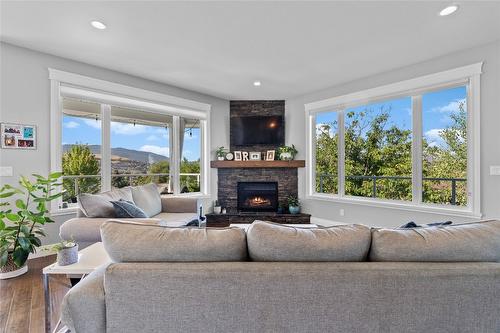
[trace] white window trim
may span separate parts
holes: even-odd
[[[151,112],[170,115],[175,119],[183,117],[200,119],[201,152],[200,161],[201,183],[200,192],[180,194],[178,182],[174,182],[174,187],[177,187],[176,196],[187,196],[201,198],[210,197],[209,159],[210,155],[210,127],[211,105],[147,90],[124,85],[50,68],[48,68],[51,91],[50,96],[50,166],[51,172],[61,171],[62,167],[62,96],[85,98],[101,104],[101,118],[103,122],[101,144],[103,148],[101,167],[102,189],[107,190],[111,183],[111,166],[108,160],[111,155],[109,121],[111,116],[108,104],[120,106],[139,108]],[[60,202],[51,202],[51,214],[63,214],[76,210],[72,208],[64,209],[59,209]],[[176,163],[172,163],[170,173],[172,177],[179,173]],[[180,156],[178,141],[172,153]]]
[[[306,199],[331,201],[335,202],[407,210],[412,211],[436,213],[449,215],[481,218],[480,197],[480,78],[483,62],[466,66],[365,90],[305,104],[306,142]],[[344,180],[339,178],[344,176],[344,136],[343,111],[347,108],[403,96],[412,96],[412,107],[413,111],[412,124],[413,136],[421,138],[422,126],[421,114],[415,113],[422,108],[420,95],[424,92],[458,85],[467,84],[468,157],[467,176],[468,207],[458,207],[421,203],[421,194],[422,182],[421,178],[422,166],[421,155],[422,151],[421,140],[413,140],[412,147],[412,202],[355,197],[344,195]],[[314,150],[316,114],[325,111],[336,111],[339,115],[339,164],[338,168],[339,186],[339,194],[315,193],[315,148]]]

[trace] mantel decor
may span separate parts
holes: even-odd
[[[244,161],[235,160],[231,161],[211,161],[211,167],[214,168],[301,168],[305,167],[305,160],[292,160],[288,161],[280,160],[272,160]]]

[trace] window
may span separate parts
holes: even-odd
[[[136,186],[153,182],[158,185],[162,193],[170,193],[171,189],[169,175],[170,141],[169,136],[172,125],[172,116],[158,114],[132,109],[117,107],[111,107],[110,139],[111,143],[111,187],[119,188],[127,186]]]
[[[405,97],[400,99],[388,100],[383,102],[348,108],[344,110],[345,134],[345,195],[411,201],[412,197],[411,181],[412,165],[411,159],[412,153],[412,132],[411,109],[411,97]]]
[[[182,118],[180,120],[181,149],[180,174],[180,193],[200,192],[200,174],[201,162],[200,158],[201,146],[201,142],[200,121],[196,119]]]
[[[315,167],[316,181],[315,185],[317,192],[334,194],[338,193],[338,116],[337,112],[324,112],[317,115],[315,127],[316,133],[316,145],[315,149],[316,163]]]
[[[49,68],[51,86],[51,172],[63,170],[63,181],[66,192],[61,200],[51,205],[52,213],[76,203],[78,193],[95,193],[128,186],[133,186],[152,182],[157,183],[162,194],[183,195],[209,195],[208,158],[209,136],[208,130],[210,105],[180,98],[60,71]]]
[[[453,70],[317,102],[306,104],[309,133],[308,137],[307,189],[309,197],[404,208],[415,207],[420,210],[453,212],[468,215],[479,216],[479,149],[473,149],[479,140],[479,78],[481,63]]]
[[[101,134],[100,105],[96,103],[65,98],[63,102],[62,131],[62,170],[64,175],[63,182],[63,187],[65,190],[63,197],[63,201],[70,203],[75,203],[78,194],[83,193],[95,193],[100,192],[101,186]]]
[[[422,95],[423,151],[423,202],[430,203],[463,206],[467,206],[467,93],[465,85],[454,88],[430,92]]]

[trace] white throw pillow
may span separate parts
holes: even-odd
[[[160,194],[157,185],[153,183],[142,185],[143,186],[132,187],[132,191],[133,203],[140,208],[145,212],[148,217],[152,217],[162,212],[162,207]]]

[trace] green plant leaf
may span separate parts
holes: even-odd
[[[0,267],[2,267],[6,265],[8,258],[8,252],[7,250],[0,252]]]
[[[6,215],[7,219],[8,219],[13,222],[17,222],[20,221],[20,216],[16,214],[12,213],[7,213]]]
[[[50,179],[56,179],[60,178],[63,174],[62,172],[53,172],[55,173],[51,173],[49,176]]]
[[[14,191],[10,192],[8,192],[0,193],[0,198],[6,198],[11,196],[17,193]]]
[[[4,220],[0,220],[0,230],[4,230],[6,226],[4,222],[2,221]]]
[[[24,201],[20,199],[17,199],[16,202],[16,207],[20,209],[26,209],[27,207]]]
[[[20,247],[19,247],[12,253],[13,260],[17,267],[22,267],[26,262],[28,258],[29,254],[29,250],[27,251]]]
[[[19,237],[18,240],[19,244],[23,250],[28,251],[29,253],[31,243],[30,242],[28,238],[23,237]]]

